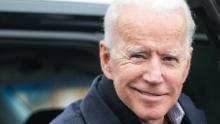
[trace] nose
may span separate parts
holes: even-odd
[[[163,77],[161,68],[161,64],[159,60],[160,59],[153,59],[146,64],[148,65],[144,67],[146,68],[144,73],[143,74],[143,78],[147,83],[154,84],[159,84],[163,82]]]

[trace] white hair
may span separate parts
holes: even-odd
[[[186,19],[187,28],[186,41],[187,46],[189,47],[192,45],[193,37],[195,30],[195,24],[192,17],[189,7],[186,2],[185,0],[114,0],[108,8],[104,18],[104,43],[106,47],[111,48],[113,43],[116,39],[117,33],[116,27],[119,14],[119,9],[117,9],[121,6],[127,5],[131,5],[143,7],[149,10],[160,11],[175,9],[181,8],[182,9],[183,9]]]

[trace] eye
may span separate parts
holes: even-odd
[[[173,56],[165,56],[165,58],[164,56],[162,60],[167,63],[178,63],[178,58]]]
[[[142,53],[134,53],[130,55],[130,61],[135,64],[140,64],[146,61],[148,57],[147,56],[146,54]]]
[[[146,59],[146,56],[145,56],[141,54],[132,54],[130,58],[145,59]]]
[[[162,59],[164,65],[168,67],[177,68],[178,67],[180,63],[179,64],[179,59],[177,57],[173,56],[164,56]]]

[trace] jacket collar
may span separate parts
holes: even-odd
[[[207,124],[206,119],[204,112],[196,108],[195,106],[189,97],[182,93],[180,96],[179,101],[179,102],[183,109],[185,113],[185,115],[184,119],[182,123],[183,123],[187,122],[185,123],[196,124]]]
[[[107,105],[101,97],[97,90],[98,84],[101,80],[102,82],[102,76],[98,76],[93,82],[91,87],[88,93],[82,102],[80,106],[80,108],[82,112],[83,116],[85,120],[88,124],[121,124],[120,120],[115,116],[113,112],[109,109]]]
[[[85,120],[88,124],[127,124],[132,122],[132,124],[141,124],[137,117],[120,101],[115,92],[113,84],[111,80],[109,80],[104,76],[100,75],[94,80],[90,89],[87,95],[82,102],[80,106],[83,116]],[[204,113],[196,108],[193,104],[189,97],[183,94],[181,94],[179,101],[179,102],[183,109],[185,113],[185,115],[184,119],[182,123],[195,124],[206,124]]]
[[[124,124],[130,124],[128,123],[136,124],[140,124],[140,119],[120,100],[116,93],[112,80],[108,80],[104,75],[102,79],[102,80],[98,86],[98,91],[102,98],[105,102],[107,105],[118,119]]]

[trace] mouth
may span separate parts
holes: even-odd
[[[138,90],[138,92],[139,92],[144,95],[155,96],[162,96],[164,94],[154,93],[153,93],[141,91]]]
[[[142,90],[141,90],[137,88],[132,87],[132,89],[138,93],[139,95],[145,99],[147,99],[149,102],[149,100],[152,101],[158,100],[162,98],[163,98],[163,97],[168,95],[168,93],[162,92],[153,92]]]

